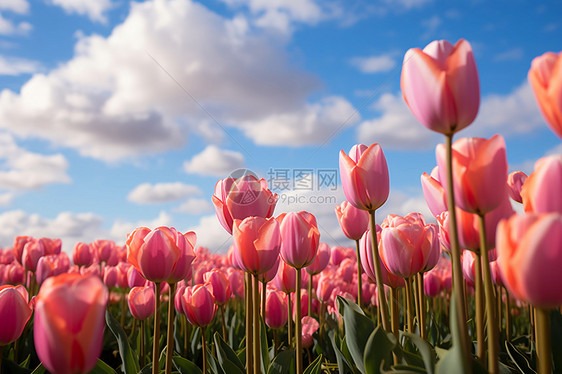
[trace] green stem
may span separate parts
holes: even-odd
[[[399,293],[397,288],[391,287],[391,304],[390,302],[391,311],[390,318],[391,316],[391,322],[392,332],[395,336],[398,342],[399,336],[399,310],[400,306],[399,301]]]
[[[223,339],[226,341],[228,341],[226,326],[225,317],[225,304],[221,304],[223,305],[220,305],[221,315],[221,320]]]
[[[174,350],[174,341],[173,337],[174,329],[174,316],[175,306],[174,300],[176,289],[177,283],[169,284],[168,307],[168,315],[167,338],[166,358],[165,371],[166,374],[171,374],[172,368],[172,358]]]
[[[537,329],[537,333],[536,337],[537,341],[538,373],[541,374],[548,374],[552,373],[552,354],[551,343],[550,320],[550,311],[548,310],[536,307],[535,310]]]
[[[246,369],[249,374],[253,373],[253,365],[254,361],[253,354],[253,336],[252,332],[253,314],[253,294],[252,279],[251,274],[245,272],[245,289],[246,323],[245,327],[246,339]]]
[[[506,332],[506,340],[509,341],[511,340],[511,314],[510,301],[510,297],[509,292],[505,288],[506,300],[505,308],[506,324],[505,328]]]
[[[121,306],[121,314],[120,323],[123,329],[125,329],[125,319],[127,308],[127,298],[125,293],[123,291],[122,295]]]
[[[254,374],[261,374],[261,356],[260,352],[261,348],[260,339],[260,325],[261,327],[260,318],[260,295],[258,275],[253,275],[253,308],[254,306],[253,315],[253,345],[254,367]]]
[[[290,347],[292,343],[292,324],[293,314],[291,298],[291,292],[287,293],[288,301],[288,317],[287,321],[288,331],[288,346]]]
[[[484,364],[485,354],[486,351],[484,335],[484,326],[485,328],[484,319],[484,293],[482,281],[482,270],[481,264],[479,258],[474,261],[475,271],[474,270],[475,281],[475,320],[476,328],[477,350],[477,356],[480,362],[480,363]],[[477,257],[480,257],[479,253]]]
[[[202,373],[205,374],[207,373],[207,365],[208,367],[207,360],[206,344],[206,340],[205,333],[206,333],[205,329],[202,325],[200,328],[201,330],[202,350]]]
[[[362,303],[362,267],[360,253],[360,249],[359,240],[355,240],[356,244],[356,248],[357,268],[357,281],[358,285],[357,296],[357,304],[361,309]]]
[[[302,342],[302,334],[301,311],[301,269],[296,269],[296,296],[295,294],[296,302],[295,330],[296,352],[296,374],[302,374],[303,372]]]
[[[145,362],[145,330],[144,332],[145,326],[145,321],[141,319],[140,324],[140,355],[139,359],[140,369],[144,368]]]
[[[160,320],[161,316],[160,307],[160,293],[161,295],[160,287],[160,283],[155,283],[155,315],[154,315],[153,352],[152,359],[153,357],[152,370],[152,374],[159,374],[159,351],[160,329]]]
[[[389,313],[386,300],[386,296],[383,282],[382,278],[382,274],[379,254],[378,251],[378,240],[376,230],[375,214],[375,210],[373,210],[369,212],[370,214],[370,223],[371,231],[372,247],[373,259],[377,289],[378,293],[379,305],[383,329],[388,332],[392,331],[391,330],[389,324],[389,318],[388,313]]]
[[[421,309],[419,290],[418,280],[417,275],[413,275],[410,279],[411,279],[412,292],[414,297],[413,297],[415,309],[415,316],[417,317],[417,321],[418,327],[420,330],[420,337],[421,335]]]
[[[470,342],[467,327],[466,307],[464,293],[462,269],[460,261],[461,257],[459,241],[457,229],[457,222],[455,208],[455,201],[453,185],[452,150],[452,144],[453,134],[446,134],[446,173],[447,177],[446,190],[447,204],[449,215],[449,234],[451,254],[451,258],[453,282],[453,295],[456,305],[456,309],[460,339],[460,346],[462,350],[462,366],[465,372],[471,372],[471,357]]]
[[[420,318],[419,322],[420,326],[420,334],[422,339],[426,339],[427,332],[426,329],[426,312],[427,308],[426,303],[426,299],[424,289],[424,280],[423,273],[418,273],[417,276],[418,286],[419,300],[420,304],[419,308],[420,312]]]
[[[483,214],[479,214],[480,248],[480,259],[483,277],[486,305],[487,327],[488,351],[488,369],[490,373],[495,374],[499,373],[499,367],[498,363],[499,351],[498,328],[496,315],[496,306],[494,292],[489,263],[488,254],[488,249],[486,243],[486,237],[485,220]]]
[[[312,316],[312,295],[313,275],[311,274],[309,275],[308,290],[308,315],[311,316]]]
[[[409,333],[413,333],[415,332],[414,325],[413,308],[414,310],[413,304],[412,285],[412,281],[411,277],[407,277],[409,278],[405,278],[406,297],[407,311],[407,317],[408,331]]]
[[[266,302],[266,298],[267,294],[266,289],[267,291],[267,282],[262,282],[261,303],[261,314],[263,318],[265,318]]]

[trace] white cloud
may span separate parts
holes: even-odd
[[[432,37],[436,32],[439,27],[442,23],[442,19],[438,16],[437,15],[433,15],[432,17],[421,21],[422,26],[426,29],[425,33],[420,37],[423,39],[428,39]]]
[[[0,35],[25,35],[30,32],[33,28],[31,24],[27,22],[23,22],[15,23],[11,20],[4,18],[0,13]]]
[[[499,53],[494,56],[493,60],[497,62],[511,61],[520,60],[524,57],[524,52],[522,48],[520,47],[516,47]]]
[[[11,191],[34,190],[39,189],[49,184],[70,183],[72,179],[67,175],[68,163],[66,159],[62,154],[46,155],[30,152],[18,146],[11,135],[4,133],[0,133],[0,188]]]
[[[209,145],[200,153],[196,155],[190,160],[184,162],[184,170],[189,173],[211,176],[225,177],[233,171],[244,167],[244,156],[239,152],[228,150],[223,150],[214,145]]]
[[[209,212],[213,210],[213,206],[211,204],[208,199],[190,198],[183,203],[178,207],[173,210],[176,212],[185,213],[193,215],[198,215]]]
[[[387,72],[393,69],[396,65],[396,61],[393,54],[384,54],[379,56],[359,57],[351,58],[350,63],[364,73],[374,73]]]
[[[172,218],[169,214],[162,210],[159,215],[155,218],[151,220],[142,220],[135,222],[131,222],[123,220],[116,220],[111,227],[108,233],[105,232],[106,238],[116,241],[118,243],[124,244],[126,242],[127,236],[132,231],[136,228],[141,227],[147,227],[151,229],[161,226],[172,226]]]
[[[3,193],[1,194],[0,195],[0,207],[10,206],[15,196],[15,194],[13,193]]]
[[[4,10],[9,11],[20,14],[24,14],[28,13],[29,9],[29,4],[27,0],[0,0],[0,10]]]
[[[113,5],[111,0],[50,0],[51,4],[62,7],[66,13],[71,14],[85,15],[93,21],[105,23],[107,22],[106,13]]]
[[[41,67],[40,63],[36,61],[21,58],[5,56],[0,56],[0,75],[6,75],[15,76],[23,74],[28,74],[37,72]]]
[[[200,220],[197,226],[189,228],[187,231],[194,231],[197,235],[197,246],[203,246],[208,248],[211,253],[219,253],[226,254],[232,242],[231,235],[222,227],[217,218],[214,214],[213,215],[203,216]]]
[[[398,190],[392,190],[389,195],[389,199],[387,201],[377,212],[376,222],[380,224],[386,216],[390,214],[395,214],[403,216],[413,212],[418,212],[423,214],[427,222],[434,222],[435,220],[428,207],[423,195],[412,196],[411,194]],[[421,191],[421,184],[418,189]]]
[[[158,204],[178,201],[193,195],[197,195],[201,194],[201,190],[197,186],[185,184],[180,182],[174,183],[159,183],[155,184],[145,183],[139,185],[132,190],[127,196],[127,200],[139,204]]]

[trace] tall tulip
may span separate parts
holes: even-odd
[[[528,76],[530,82],[543,115],[553,131],[562,139],[562,52],[558,53],[548,52],[541,56],[537,57],[532,61]]]
[[[430,175],[424,172],[421,177],[421,183],[424,197],[429,208],[432,214],[436,217],[442,213],[447,210],[446,196],[445,191],[439,179],[439,174],[438,167],[435,167],[432,171]]]
[[[555,212],[562,213],[562,195],[560,191],[562,184],[562,154],[544,157],[538,160],[535,164],[535,169],[524,182],[521,191],[521,195],[525,212],[542,213]]]
[[[22,333],[24,328],[32,314],[32,309],[28,304],[28,294],[26,289],[22,286],[5,285],[0,287],[0,319],[2,322],[0,325],[0,348],[18,339]],[[1,365],[1,356],[0,363]]]
[[[44,282],[36,299],[34,326],[34,338],[37,355],[47,369],[54,374],[62,374],[87,373],[94,367],[101,352],[105,322],[105,311],[108,298],[108,291],[100,279],[94,276],[84,276],[77,274],[63,274],[58,276],[49,278]]]
[[[508,176],[508,191],[509,195],[513,200],[517,202],[522,203],[522,198],[521,193],[522,187],[528,176],[521,171],[513,171]]]
[[[273,291],[268,293],[266,300],[265,323],[271,328],[275,329],[279,329],[284,326],[287,321],[288,317],[288,313],[287,298],[283,291]]]

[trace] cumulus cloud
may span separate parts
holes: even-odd
[[[15,23],[12,20],[4,18],[0,13],[0,35],[25,35],[30,32],[34,28],[31,24],[27,22],[23,22]]]
[[[23,74],[28,74],[37,72],[41,68],[41,64],[39,62],[27,59],[20,58],[0,55],[0,75],[6,75],[15,76]]]
[[[350,63],[364,73],[374,73],[387,72],[393,69],[396,65],[396,61],[393,54],[383,54],[383,55],[363,57],[355,57],[350,60]]]
[[[10,11],[16,13],[20,14],[24,14],[28,13],[29,9],[29,4],[27,0],[3,0],[1,1],[0,2],[0,10]]]
[[[30,152],[18,146],[11,135],[4,133],[0,133],[0,189],[8,190],[14,192],[20,192],[23,190],[36,190],[50,184],[71,183],[71,178],[67,175],[68,163],[66,159],[62,154],[46,155]]]
[[[171,216],[165,211],[161,211],[158,216],[150,220],[141,220],[134,222],[119,219],[115,221],[108,232],[104,232],[105,237],[114,241],[119,244],[125,244],[128,234],[138,227],[147,227],[151,229],[161,226],[172,226],[173,220]],[[104,237],[103,235],[97,239]]]
[[[202,191],[197,186],[185,184],[180,182],[176,182],[174,183],[159,183],[155,184],[145,183],[139,185],[132,190],[127,196],[127,200],[139,204],[158,204],[178,201],[190,196],[202,194]]]
[[[87,16],[89,18],[93,21],[105,23],[107,20],[106,13],[113,5],[111,0],[50,0],[51,5],[61,6],[67,14],[75,14]]]
[[[190,160],[184,162],[184,170],[188,173],[212,176],[225,177],[233,171],[244,167],[244,157],[241,153],[234,151],[221,149],[214,145],[209,145],[200,153],[196,155]]]
[[[197,246],[203,246],[208,248],[213,253],[219,253],[226,254],[232,242],[232,236],[222,227],[215,214],[201,217],[201,218],[197,226],[189,228],[189,230],[195,231],[197,235]]]
[[[198,215],[209,212],[213,210],[213,206],[211,204],[208,199],[190,198],[183,203],[178,207],[174,209],[175,212],[184,213],[192,215]]]

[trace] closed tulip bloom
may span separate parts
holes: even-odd
[[[424,197],[429,208],[431,212],[435,217],[439,215],[443,212],[447,210],[446,196],[444,188],[439,180],[439,176],[438,167],[435,167],[432,171],[430,176],[424,172],[421,177],[421,183]]]
[[[522,203],[522,198],[521,193],[522,187],[527,178],[527,175],[521,171],[513,171],[508,176],[508,191],[509,195],[513,200],[517,202]]]
[[[133,287],[130,291],[128,295],[128,304],[130,312],[133,317],[139,320],[144,320],[153,315],[155,311],[155,293],[154,288],[151,284],[151,286]]]
[[[288,317],[287,296],[281,291],[272,291],[267,294],[266,300],[265,313],[265,322],[270,328],[275,329],[280,329],[286,324]]]
[[[544,214],[526,214],[522,216],[514,215],[508,220],[500,221],[498,228],[496,247],[498,254],[498,262],[504,283],[510,292],[518,299],[528,302],[537,307],[546,308],[557,307],[562,304],[562,273],[559,268],[562,261],[562,213],[546,213]]]
[[[44,282],[36,299],[34,323],[34,338],[37,355],[45,367],[54,374],[62,374],[87,373],[94,367],[101,352],[105,322],[105,311],[108,298],[108,291],[99,278],[92,276],[84,276],[76,274],[64,274],[48,279]]]
[[[343,188],[347,201],[357,208],[369,211],[374,211],[384,204],[388,197],[389,193],[389,176],[387,163],[382,149],[378,143],[374,143],[368,147],[362,144],[353,145],[348,155],[341,149],[339,159],[340,176]]]
[[[96,254],[100,262],[105,262],[105,263],[113,266],[116,265],[114,257],[115,257],[114,250],[115,252],[115,243],[110,240],[97,239],[93,242],[90,245],[92,249]]]
[[[310,265],[305,268],[307,272],[311,275],[315,275],[320,273],[328,266],[330,259],[331,254],[331,250],[330,246],[326,243],[321,242],[319,245],[318,250],[316,256],[314,260]]]
[[[408,50],[404,57],[401,79],[401,87],[404,98],[411,111],[418,121],[429,129],[446,135],[455,133],[471,124],[475,119],[479,109],[480,93],[478,73],[471,46],[466,40],[460,39],[454,46],[446,40],[433,41],[422,50],[415,48]]]
[[[453,183],[454,195],[458,206],[462,209],[471,213],[484,214],[489,212],[499,206],[507,194],[507,163],[505,142],[502,136],[496,135],[488,140],[481,138],[461,138],[452,145],[452,163],[454,179]],[[446,180],[444,173],[446,169],[446,147],[441,143],[436,150],[436,155],[441,181]]]
[[[20,263],[22,263],[22,257],[25,244],[34,239],[30,236],[18,236],[14,238],[13,249],[16,260]]]
[[[255,216],[241,220],[235,219],[233,229],[234,250],[238,252],[232,257],[237,257],[239,264],[243,267],[245,271],[258,275],[268,271],[274,266],[279,256],[281,244],[281,236],[279,224],[275,218],[266,218]]]
[[[283,261],[280,261],[278,272],[273,280],[273,282],[276,288],[286,293],[296,292],[296,269]],[[302,286],[305,287],[308,283],[308,273],[304,269],[300,269],[301,273]]]
[[[319,277],[317,283],[316,294],[319,299],[325,303],[329,301],[332,292],[335,287],[335,283],[334,274],[330,272],[323,272]]]
[[[490,262],[490,268],[493,282],[498,286],[502,286],[503,287],[504,285],[501,273],[501,269],[500,268],[497,260]]]
[[[320,233],[318,229],[315,216],[308,212],[304,211],[280,214],[277,219],[280,223],[280,228],[282,240],[280,253],[283,260],[288,264],[298,269],[304,268],[313,262],[317,252],[319,244]]]
[[[319,323],[313,318],[308,316],[302,317],[302,341],[304,349],[309,348],[313,345],[313,339],[312,335],[317,331],[319,327]]]
[[[214,317],[217,308],[213,296],[206,286],[199,284],[199,285],[187,287],[181,300],[182,304],[182,308],[189,322],[195,326],[204,327],[211,323]]]
[[[532,61],[528,76],[530,82],[543,115],[553,131],[562,139],[562,53],[547,52],[541,56],[537,57]]]
[[[230,298],[232,294],[230,283],[226,275],[222,270],[218,269],[213,269],[203,275],[203,280],[210,290],[214,298],[217,305],[222,305],[226,303]]]
[[[369,215],[367,211],[356,208],[345,200],[341,205],[337,205],[335,208],[336,215],[341,228],[345,235],[350,239],[355,240],[359,240],[367,229],[369,224]]]
[[[438,272],[433,271],[429,271],[423,274],[424,280],[424,292],[427,296],[434,297],[438,295],[441,290],[442,284],[441,278]]]
[[[45,255],[45,249],[42,241],[32,239],[25,244],[22,255],[22,264],[26,270],[33,272],[37,271],[36,270],[37,264],[40,258]]]
[[[3,285],[5,286],[0,286],[0,319],[2,322],[0,325],[0,347],[11,343],[19,338],[32,313],[32,309],[28,304],[28,294],[26,289],[22,286]]]
[[[475,261],[479,261],[479,260],[474,252],[468,250],[464,250],[462,254],[462,269],[463,275],[466,281],[469,286],[474,287],[475,285]]]
[[[374,283],[375,281],[375,267],[372,250],[372,242],[370,230],[367,230],[360,241],[360,253],[361,263],[364,271]],[[380,265],[383,283],[391,287],[395,288],[404,286],[404,278],[401,277],[390,272],[382,260],[381,259]],[[377,237],[379,241],[379,255],[381,255],[381,231],[380,227],[377,227]]]
[[[267,283],[273,280],[277,274],[281,262],[283,262],[280,257],[278,257],[276,262],[271,269],[259,275],[258,279],[261,282]]]
[[[523,185],[521,192],[522,199],[525,212],[542,213],[555,212],[562,213],[562,195],[561,191],[562,181],[562,155],[553,155],[539,159],[535,164],[535,169],[529,176]]]
[[[212,200],[215,207],[217,218],[226,231],[232,234],[234,221],[236,219],[242,220],[251,216],[257,216],[265,218],[272,217],[277,201],[277,194],[273,194],[268,188],[267,183],[264,179],[258,180],[254,175],[246,175],[237,179],[233,178],[226,178],[217,182]]]
[[[145,227],[141,227],[136,229],[128,235],[127,241],[128,261],[148,280],[159,283],[164,281],[175,283],[184,278],[190,270],[191,263],[195,257],[193,250],[195,244],[196,236],[194,232],[188,232],[185,234],[178,233],[175,229],[166,227],[161,227],[151,230]]]
[[[75,265],[84,266],[89,266],[93,264],[96,259],[96,257],[91,247],[87,244],[82,242],[77,242],[74,248],[73,255],[73,261]]]
[[[133,266],[130,266],[128,270],[127,271],[127,284],[129,288],[140,287],[145,286],[147,282],[146,278],[144,278],[140,272]]]
[[[36,279],[38,284],[41,285],[45,279],[49,277],[59,275],[68,271],[70,267],[70,260],[68,256],[64,251],[59,254],[49,255],[44,256],[40,258],[37,264],[36,273]]]

